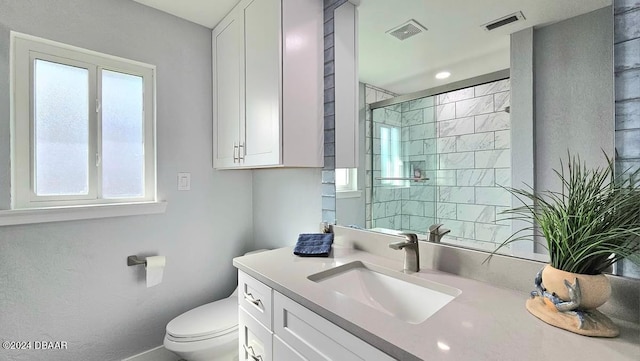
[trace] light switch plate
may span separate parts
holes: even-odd
[[[178,187],[177,187],[179,191],[189,191],[190,189],[190,184],[191,174],[182,172],[178,174],[177,178],[178,182]]]

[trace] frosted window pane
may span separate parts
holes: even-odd
[[[88,109],[89,105],[88,92],[88,69],[81,68],[40,60],[35,60],[34,98],[35,176],[35,193],[41,196],[64,195],[87,195],[89,190],[88,169],[88,134],[89,126]]]
[[[349,183],[349,169],[347,168],[342,168],[340,169],[335,169],[335,183],[337,187],[343,187],[348,185]]]
[[[143,108],[143,81],[142,77],[110,71],[102,70],[102,190],[104,198],[123,198],[140,197],[144,195]]]
[[[403,163],[401,159],[401,140],[399,128],[394,127],[380,126],[380,162],[381,176],[384,178],[403,178]],[[406,183],[401,180],[383,179],[380,184],[387,185],[402,186]]]
[[[400,132],[399,128],[394,127],[391,128],[390,151],[390,156],[392,168],[392,177],[397,178],[403,178],[403,163],[401,159],[401,147]],[[392,183],[398,186],[402,186],[404,182],[401,180],[396,180]]]

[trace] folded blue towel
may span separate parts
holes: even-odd
[[[314,234],[300,234],[293,252],[296,255],[304,257],[328,257],[331,249],[331,245],[333,241],[333,233],[318,233]]]

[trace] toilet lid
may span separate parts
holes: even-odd
[[[167,333],[174,337],[190,338],[218,334],[236,328],[238,324],[238,309],[237,298],[230,297],[225,299],[210,303],[191,310],[175,318],[167,324],[166,329]]]

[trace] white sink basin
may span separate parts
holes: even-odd
[[[420,278],[356,261],[308,276],[308,279],[370,307],[411,324],[420,324],[439,310],[460,294],[460,290],[455,288]]]

